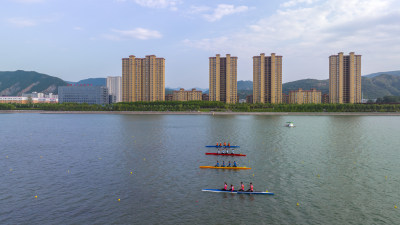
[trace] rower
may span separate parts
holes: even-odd
[[[229,160],[227,167],[231,167],[231,162]]]
[[[229,191],[233,192],[234,191],[234,187],[231,183],[231,187]]]
[[[228,183],[224,182],[224,188],[221,190],[227,191],[227,184]]]
[[[234,149],[231,149],[231,154],[234,154]]]
[[[220,150],[221,149],[217,148],[217,154],[220,154]]]
[[[225,147],[222,151],[222,154],[225,154]]]
[[[215,167],[219,167],[219,162],[218,160],[215,166]]]
[[[224,142],[224,146],[226,146],[226,142]]]
[[[249,192],[253,192],[253,185],[250,181],[250,188],[246,191]]]
[[[229,154],[228,150],[230,149],[225,148],[226,152],[226,154]]]
[[[225,167],[225,163],[224,160],[221,166],[221,167]]]
[[[236,161],[233,162],[233,167],[237,167]]]
[[[241,185],[241,189],[238,191],[244,191],[244,186],[243,182],[239,182],[241,183],[240,187]]]
[[[230,143],[228,141],[228,147],[230,147]]]

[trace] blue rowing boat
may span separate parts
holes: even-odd
[[[240,146],[231,146],[233,145],[229,146],[223,146],[213,145],[209,145],[205,147],[212,148],[240,148]]]
[[[274,195],[274,193],[270,192],[253,192],[237,191],[227,191],[219,189],[204,189],[201,191],[208,192],[219,192],[224,193],[241,194],[248,194],[265,195]]]

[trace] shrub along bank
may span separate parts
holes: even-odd
[[[222,102],[200,101],[188,101],[186,102],[172,101],[164,102],[124,102],[107,105],[94,105],[73,103],[51,104],[29,104],[7,103],[0,103],[0,110],[35,110],[58,111],[198,111],[207,112],[211,111],[222,112],[400,112],[400,104],[264,104],[260,103],[252,104],[242,103],[230,104],[226,104]]]

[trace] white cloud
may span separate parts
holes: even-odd
[[[306,4],[310,4],[320,1],[318,0],[291,0],[286,2],[285,2],[281,4],[281,6],[286,7],[293,7],[298,5],[301,4],[305,3]]]
[[[390,0],[329,0],[321,1],[292,0],[282,4],[288,6],[296,6],[278,10],[273,14],[245,27],[239,28],[232,33],[219,37],[204,37],[198,40],[184,40],[183,43],[188,46],[197,48],[212,52],[226,51],[239,56],[244,60],[251,60],[251,56],[264,52],[268,54],[272,52],[283,55],[287,61],[308,60],[312,57],[322,61],[317,65],[310,65],[310,67],[320,68],[320,70],[326,72],[326,58],[330,55],[341,51],[346,52],[355,51],[359,54],[369,53],[376,58],[378,54],[385,55],[390,54],[400,57],[397,51],[400,49],[400,11],[396,1]],[[303,72],[299,71],[304,69],[304,73],[312,74],[321,72],[310,71],[306,72],[308,68],[299,64],[297,69],[289,68],[286,72],[295,74]],[[302,63],[309,63],[309,60]]]
[[[37,24],[37,22],[31,19],[24,18],[18,17],[14,18],[11,18],[7,19],[7,22],[12,25],[18,27],[29,27],[36,26]]]
[[[155,8],[169,8],[172,10],[177,10],[177,6],[180,2],[181,4],[181,0],[132,0],[136,3],[144,7]]]
[[[73,28],[73,29],[79,31],[84,30],[82,27],[76,26],[74,27]]]
[[[153,39],[158,39],[162,37],[161,33],[155,30],[150,30],[142,28],[135,28],[137,29],[129,30],[121,30],[113,29],[113,34],[110,34],[104,35],[105,38],[111,40],[117,40],[136,39],[144,40]]]
[[[237,6],[225,4],[219,4],[212,14],[208,14],[204,15],[204,17],[207,21],[212,22],[219,20],[223,17],[229,15],[241,12],[247,11],[249,7],[245,6]],[[203,8],[204,10],[206,9],[204,8]]]
[[[189,11],[187,11],[191,14],[194,14],[203,13],[211,10],[211,8],[206,6],[191,6]]]

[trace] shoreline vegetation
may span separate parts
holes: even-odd
[[[264,104],[260,103],[252,104],[244,103],[228,104],[221,102],[199,101],[190,101],[184,102],[174,101],[162,102],[124,102],[105,105],[94,105],[74,103],[50,104],[38,104],[0,103],[0,113],[80,113],[109,114],[195,114],[228,115],[236,114],[239,115],[400,115],[400,104]]]

